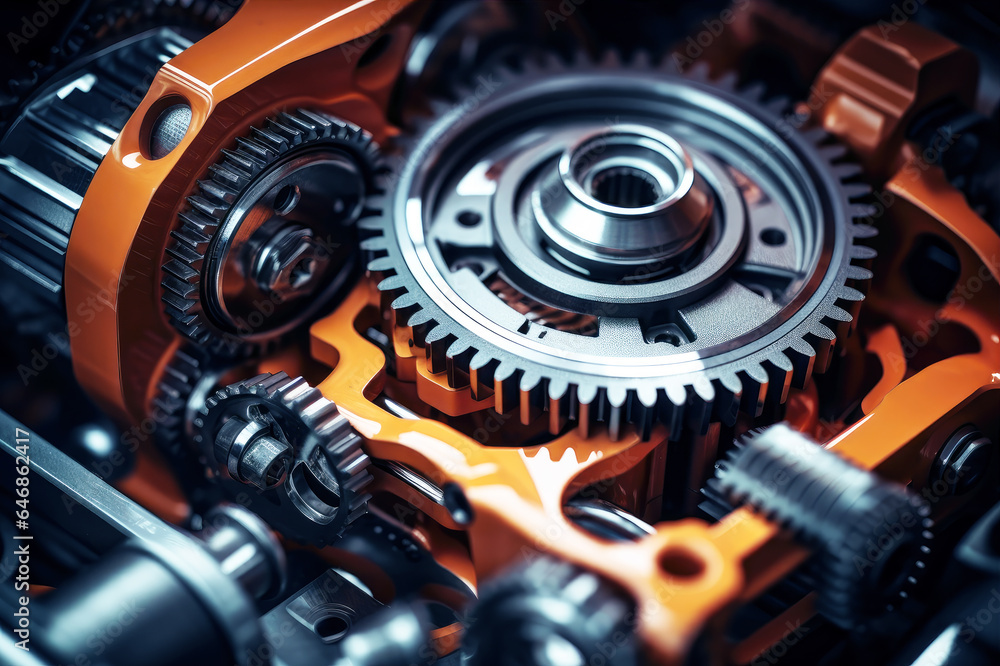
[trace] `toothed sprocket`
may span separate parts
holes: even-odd
[[[785,399],[790,385],[800,385],[828,364],[835,341],[849,333],[860,305],[874,251],[857,242],[875,232],[857,220],[869,214],[866,186],[852,182],[861,172],[821,130],[798,131],[782,113],[785,102],[764,102],[759,89],[737,91],[732,79],[709,81],[701,70],[682,76],[669,61],[654,67],[644,55],[627,65],[612,53],[600,62],[526,61],[518,71],[500,69],[480,75],[472,88],[458,91],[458,104],[435,106],[436,117],[420,121],[383,185],[382,216],[361,220],[370,267],[398,325],[426,352],[431,372],[446,373],[451,387],[468,387],[477,398],[491,397],[498,412],[518,411],[524,423],[547,411],[553,433],[574,419],[584,431],[604,421],[613,437],[629,422],[647,434],[655,422],[668,423],[675,438],[686,426],[702,432],[711,421],[733,422],[740,407],[754,416]]]
[[[301,377],[292,378],[283,372],[267,373],[227,386],[208,397],[194,422],[194,442],[206,460],[214,460],[220,471],[220,481],[229,494],[273,525],[292,540],[324,546],[339,537],[352,522],[366,513],[369,496],[366,489],[372,480],[369,470],[370,460],[361,447],[362,440],[336,406]],[[220,449],[227,424],[232,420],[254,427],[242,431],[263,431],[292,450],[291,468],[284,481],[266,490],[256,490],[224,470],[233,468],[230,452]]]

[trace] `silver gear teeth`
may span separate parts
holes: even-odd
[[[642,390],[617,384],[552,386],[548,380],[519,366],[516,358],[478,344],[478,340],[426,308],[418,291],[411,289],[406,267],[392,253],[392,240],[385,230],[389,204],[382,205],[383,217],[358,221],[362,228],[376,234],[361,244],[368,255],[368,272],[377,277],[384,307],[389,308],[393,325],[405,330],[417,346],[425,349],[433,372],[445,372],[452,388],[468,387],[475,398],[484,399],[492,395],[496,412],[506,413],[516,409],[522,422],[529,422],[541,412],[547,412],[550,431],[557,435],[569,419],[576,419],[581,434],[587,437],[597,422],[604,422],[612,437],[618,437],[626,424],[637,426],[641,435],[648,437],[655,422],[668,424],[673,437],[685,426],[704,432],[712,420],[732,425],[740,410],[754,417],[785,402],[792,387],[802,388],[811,376],[828,368],[838,340],[852,333],[872,274],[869,269],[876,250],[859,242],[877,235],[875,228],[864,223],[874,210],[866,201],[871,188],[845,180],[855,179],[859,171],[853,164],[843,163],[845,152],[824,130],[811,128],[797,132],[814,146],[835,177],[850,222],[845,224],[849,247],[837,281],[826,301],[783,347],[747,360],[740,366],[682,384],[668,379],[658,389]],[[706,63],[697,63],[682,74],[669,56],[653,66],[647,53],[636,54],[628,65],[710,85],[722,92],[754,102],[759,110],[778,123],[791,109],[791,101],[782,97],[766,98],[764,87],[756,83],[738,90],[735,76],[712,80]],[[503,76],[513,79],[557,74],[575,67],[604,68],[623,66],[621,56],[611,51],[596,63],[580,52],[569,65],[553,54],[543,60],[525,59],[516,73],[507,70]],[[400,173],[408,146],[415,146],[414,135],[402,139],[402,147],[389,169],[392,174]],[[389,176],[379,188],[390,195],[395,181]],[[427,129],[437,118],[421,118],[415,125]],[[436,117],[452,109],[445,105]]]
[[[371,135],[357,126],[320,112],[299,109],[266,119],[263,127],[250,127],[249,137],[237,137],[234,148],[221,149],[221,160],[208,169],[207,178],[198,181],[198,193],[187,197],[188,207],[179,214],[180,227],[172,232],[161,274],[162,300],[168,320],[187,338],[199,345],[208,346],[219,354],[230,350],[241,354],[250,343],[219,330],[211,324],[204,310],[201,291],[202,265],[216,230],[224,221],[231,207],[255,177],[285,153],[306,143],[319,140],[340,142],[364,160],[374,172],[379,161],[379,150]]]
[[[233,399],[250,396],[280,407],[296,415],[301,424],[321,442],[331,460],[335,461],[341,504],[334,521],[327,525],[298,529],[287,522],[277,521],[290,538],[320,546],[337,538],[357,519],[367,512],[367,503],[371,496],[366,490],[373,479],[369,469],[371,461],[362,448],[363,441],[333,402],[326,398],[318,388],[313,387],[302,377],[291,378],[284,372],[274,373],[265,373],[220,389],[208,398],[194,421],[196,430],[195,443],[203,450],[211,449],[211,443],[205,441],[205,430],[212,413],[224,410]],[[287,502],[287,498],[281,497],[281,503]]]

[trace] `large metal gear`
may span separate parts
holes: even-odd
[[[372,191],[379,151],[370,134],[357,126],[321,112],[301,109],[275,116],[237,141],[199,184],[199,193],[188,198],[188,208],[180,214],[181,227],[173,232],[162,274],[162,298],[169,321],[188,339],[222,352],[267,343],[310,317],[346,285],[357,269],[355,219],[366,210],[366,198]]]
[[[452,388],[468,386],[476,398],[492,397],[497,411],[519,410],[523,422],[548,409],[553,431],[575,418],[585,431],[595,421],[605,421],[613,437],[629,421],[648,433],[653,422],[668,422],[675,438],[686,425],[702,432],[711,420],[733,421],[739,408],[758,416],[766,403],[783,403],[790,385],[800,385],[828,365],[835,340],[850,333],[870,273],[866,267],[875,252],[858,242],[875,231],[856,221],[870,213],[866,186],[852,182],[860,171],[821,130],[798,131],[780,115],[784,101],[764,102],[760,88],[737,91],[733,79],[709,81],[703,69],[681,76],[671,61],[655,67],[642,54],[626,66],[612,53],[597,64],[582,57],[570,65],[555,57],[481,75],[474,90],[459,90],[459,105],[436,105],[437,117],[419,122],[386,182],[382,215],[358,222],[374,236],[362,242],[397,322],[426,353],[431,371],[445,373]]]
[[[322,546],[339,537],[352,522],[366,513],[369,496],[365,489],[373,479],[368,469],[370,460],[361,448],[361,439],[331,401],[300,377],[292,378],[282,372],[275,374],[267,373],[230,385],[208,397],[194,422],[196,430],[193,440],[211,466],[219,469],[220,480],[230,493],[242,497],[245,505],[294,540]],[[247,484],[257,485],[260,492],[254,492]]]

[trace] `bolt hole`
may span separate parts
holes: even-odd
[[[457,220],[462,226],[469,227],[474,227],[481,223],[483,218],[479,213],[472,211],[463,211],[457,215]]]
[[[314,625],[314,631],[325,643],[334,643],[342,639],[349,631],[351,627],[351,621],[346,617],[339,614],[332,614],[318,620]]]
[[[760,238],[766,245],[773,246],[780,246],[785,244],[786,240],[786,236],[785,232],[779,229],[771,227],[765,229],[760,232]]]
[[[666,343],[676,347],[680,345],[682,341],[679,336],[673,333],[660,333],[654,337],[654,343]]]
[[[658,201],[662,194],[660,187],[655,178],[647,172],[637,168],[616,166],[602,170],[594,175],[591,184],[591,195],[598,201],[607,205],[622,208],[640,208],[653,205]]]
[[[149,130],[149,156],[153,159],[160,159],[172,152],[181,142],[187,133],[192,119],[192,111],[190,106],[184,101],[169,105],[158,112]]]
[[[299,188],[295,185],[286,185],[279,190],[275,196],[273,207],[274,211],[277,215],[287,215],[298,205],[301,195]]]
[[[691,579],[702,575],[705,569],[705,563],[699,556],[687,550],[675,547],[664,551],[660,556],[658,562],[662,571],[672,577],[679,579]]]

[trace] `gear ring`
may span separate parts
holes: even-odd
[[[361,439],[333,403],[300,377],[292,378],[283,372],[275,374],[266,373],[250,379],[232,384],[210,396],[194,421],[196,433],[193,439],[205,458],[216,461],[220,469],[230,469],[239,462],[219,451],[219,439],[228,422],[238,420],[268,428],[273,437],[294,449],[294,461],[290,472],[280,485],[257,493],[230,473],[223,472],[219,478],[228,493],[246,498],[244,504],[272,525],[280,525],[282,533],[295,540],[321,546],[340,536],[353,521],[366,513],[369,494],[364,490],[372,480],[368,467],[371,461],[361,448]]]
[[[264,344],[309,318],[326,302],[348,284],[355,269],[353,221],[365,211],[366,198],[371,192],[380,152],[371,135],[355,125],[316,111],[299,110],[269,118],[261,128],[252,127],[250,137],[238,138],[234,149],[222,151],[224,158],[210,169],[210,177],[199,181],[199,193],[188,197],[188,209],[180,214],[181,227],[173,232],[162,274],[162,299],[168,319],[186,338],[220,352]],[[255,225],[248,231],[241,228],[245,224]]]
[[[598,64],[583,61],[569,66],[552,57],[541,65],[527,63],[520,74],[505,70],[481,81],[501,80],[489,94],[467,93],[469,102],[453,110],[438,104],[439,119],[420,124],[387,182],[382,216],[358,222],[376,235],[361,244],[398,325],[407,327],[415,345],[426,350],[431,372],[446,372],[452,388],[469,387],[477,399],[493,395],[497,411],[518,410],[524,423],[546,409],[555,432],[568,419],[577,419],[585,433],[593,421],[605,421],[613,437],[626,422],[637,425],[646,435],[655,421],[667,422],[676,438],[684,425],[703,431],[711,420],[733,421],[739,408],[758,416],[766,403],[783,403],[790,385],[802,385],[813,371],[826,369],[835,340],[849,333],[871,274],[864,266],[875,252],[857,241],[875,234],[871,227],[848,222],[872,212],[861,200],[870,192],[866,186],[847,182],[861,172],[856,165],[839,162],[846,152],[821,131],[795,132],[777,115],[785,102],[762,103],[759,89],[736,94],[732,79],[709,83],[704,73],[680,76],[669,61],[659,70],[641,56],[625,71],[614,53]],[[673,109],[658,94],[682,109],[665,132],[682,138],[699,177],[707,180],[716,205],[709,225],[698,221],[705,207],[693,206],[692,227],[701,239],[667,239],[668,270],[651,269],[632,282],[618,277],[590,279],[533,249],[529,233],[519,238],[511,229],[524,228],[524,207],[505,208],[495,202],[506,194],[512,202],[544,165],[547,135],[562,132],[575,141],[621,109],[614,100],[631,94],[647,118]],[[675,311],[698,303],[699,290],[715,281],[732,291],[723,277],[745,270],[758,233],[764,234],[762,194],[773,210],[797,197],[809,199],[796,213],[780,234],[805,260],[774,268],[752,266],[763,285],[751,285],[759,299],[729,301],[714,318],[742,319],[743,330],[714,340],[708,325],[693,344],[684,321],[667,319],[659,330],[631,323],[644,310]],[[499,276],[522,293],[542,292],[527,299],[597,320],[597,335],[566,334],[524,315],[525,308],[508,307],[476,284]],[[725,132],[739,132],[734,121],[704,129],[705,141],[684,124],[714,105],[754,129],[755,142],[728,148],[727,161],[711,151],[726,144]],[[617,206],[652,215],[668,195],[635,193],[644,184],[619,178],[618,190],[632,193]],[[788,298],[773,309],[767,281],[786,270]],[[497,240],[464,239],[460,228],[474,229],[482,219],[492,219]],[[627,135],[641,121],[631,117],[614,120],[608,134]],[[574,105],[590,107],[588,117],[566,130]],[[579,177],[597,191],[609,181],[586,173]],[[739,159],[756,166],[760,174],[733,173]],[[505,169],[519,169],[525,176],[514,184],[503,181]],[[718,218],[745,214],[749,225],[719,223]],[[439,234],[434,226],[449,213],[458,221]],[[680,187],[666,175],[654,185],[659,191]],[[544,112],[561,118],[559,127],[545,126]],[[535,130],[511,137],[502,133],[510,128]],[[628,317],[606,317],[610,304]],[[746,316],[757,309],[770,312],[762,320]],[[491,129],[488,140],[473,134],[486,125]],[[656,137],[642,136],[631,143],[649,145]],[[674,240],[690,253],[672,255]],[[566,285],[585,285],[569,299]],[[506,153],[494,150],[498,144],[515,146]],[[626,165],[635,155],[614,155]],[[668,171],[654,164],[643,171]],[[610,248],[621,255],[635,248]],[[621,349],[637,354],[621,358]]]

